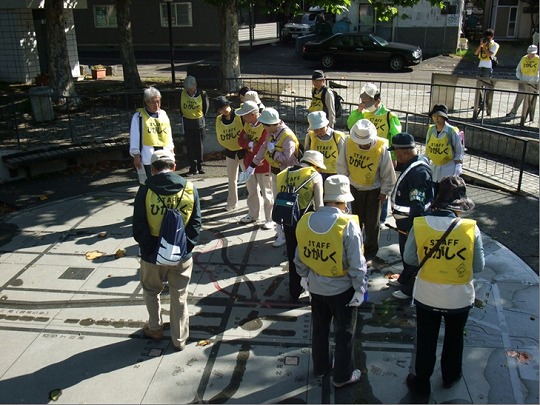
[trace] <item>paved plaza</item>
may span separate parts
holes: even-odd
[[[309,298],[305,294],[297,305],[288,302],[286,248],[272,248],[274,232],[238,221],[247,211],[243,186],[239,211],[225,212],[226,178],[193,178],[201,196],[203,230],[194,255],[194,269],[189,290],[190,338],[185,351],[175,352],[168,337],[159,343],[146,339],[141,331],[147,316],[139,280],[138,247],[131,236],[131,218],[136,187],[109,189],[47,203],[4,216],[0,252],[0,351],[0,402],[7,403],[109,403],[411,403],[419,400],[410,396],[404,383],[414,350],[415,316],[409,301],[398,301],[390,296],[394,288],[387,286],[387,274],[402,271],[395,230],[383,228],[379,255],[388,263],[370,271],[369,300],[359,308],[355,357],[362,374],[360,383],[342,388],[333,388],[332,374],[318,379],[313,373],[310,349],[311,331]],[[436,403],[539,403],[538,321],[538,276],[516,254],[485,234],[486,269],[476,279],[477,301],[466,326],[463,379],[451,389],[443,389],[439,362],[432,379],[433,392],[427,402]],[[168,297],[165,293],[164,320],[168,320]]]

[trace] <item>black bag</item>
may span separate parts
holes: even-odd
[[[178,210],[178,207],[181,202],[185,190],[184,186],[180,199],[174,208],[167,208],[162,198],[158,195],[158,197],[166,211],[161,224],[158,243],[154,252],[154,263],[158,265],[174,266],[180,262],[187,254],[187,237],[185,231],[185,226],[182,215]]]
[[[336,118],[340,117],[343,113],[343,110],[342,103],[344,100],[336,91],[330,88],[326,87],[325,86],[324,91],[325,92],[329,90],[333,93],[334,97],[334,104],[335,116]],[[327,108],[325,102],[326,93],[323,93],[321,97],[323,104],[326,108],[325,109],[327,114]]]
[[[294,227],[304,212],[308,209],[311,204],[311,202],[302,213],[298,203],[298,191],[314,178],[317,173],[315,173],[308,179],[295,189],[292,185],[288,185],[288,177],[289,171],[287,171],[287,191],[277,193],[272,210],[272,220],[277,223],[285,226]]]
[[[498,60],[496,56],[491,56],[490,58],[492,63],[492,67],[494,68],[498,66]]]

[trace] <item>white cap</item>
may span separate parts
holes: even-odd
[[[184,81],[184,88],[188,89],[196,86],[197,84],[196,79],[192,76],[187,76]]]
[[[537,54],[538,50],[537,46],[535,45],[530,45],[527,50],[527,53],[532,53]]]
[[[262,103],[256,91],[247,91],[244,96],[244,101],[252,101],[256,103],[257,105]]]
[[[324,186],[324,196],[323,198],[324,202],[350,202],[354,200],[354,198],[350,191],[350,184],[349,180],[346,176],[342,175],[333,175],[328,177],[325,181]]]
[[[257,120],[263,124],[269,125],[278,124],[281,122],[278,111],[273,108],[266,108],[261,114]]]
[[[307,117],[309,125],[309,128],[313,130],[315,129],[319,129],[325,127],[329,124],[329,120],[328,120],[325,112],[323,111],[314,111],[316,112],[309,113]]]
[[[361,119],[354,124],[350,131],[350,138],[356,143],[360,145],[364,145],[371,144],[377,139],[377,130],[375,126],[369,120],[365,119]]]
[[[175,162],[175,158],[173,154],[168,150],[164,149],[159,149],[161,150],[157,150],[152,154],[151,159],[151,164],[152,164],[158,161],[162,161]]]
[[[321,152],[314,150],[306,150],[303,155],[303,156],[300,160],[300,162],[307,162],[312,164],[316,167],[324,170],[326,167],[324,163],[324,157]]]
[[[380,93],[378,88],[377,87],[374,83],[366,83],[363,87],[361,91],[361,95],[364,94],[365,94],[371,98],[374,99],[376,95]]]
[[[247,115],[249,113],[259,111],[259,108],[255,102],[251,101],[245,101],[242,106],[242,107],[238,109],[235,111],[236,115],[241,116]]]

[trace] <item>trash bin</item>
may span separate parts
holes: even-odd
[[[45,122],[54,120],[54,114],[51,96],[52,96],[53,90],[49,87],[43,86],[41,87],[34,87],[29,90],[32,112],[33,117],[36,122]]]
[[[191,64],[187,66],[187,75],[195,77],[198,87],[204,89],[213,88],[217,89],[220,88],[221,82],[221,65],[218,63],[206,63],[204,64],[200,63],[198,64]]]

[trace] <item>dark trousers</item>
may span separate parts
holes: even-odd
[[[347,306],[354,294],[354,288],[334,296],[324,296],[311,293],[312,323],[312,355],[315,375],[321,375],[331,370],[329,337],[332,320],[334,325],[335,341],[334,382],[339,383],[348,381],[354,369],[354,339],[357,316],[357,308]]]
[[[412,294],[414,284],[417,273],[418,273],[419,267],[408,264],[403,260],[403,254],[405,245],[408,235],[405,235],[400,232],[398,235],[399,248],[402,258],[403,270],[399,276],[398,280],[401,285],[401,291],[405,294],[411,296]],[[398,229],[405,232],[409,233],[409,220],[405,219],[396,219],[396,225]]]
[[[297,241],[294,227],[284,226],[284,231],[286,242],[286,248],[288,260],[289,268],[289,292],[292,300],[297,301],[302,292],[303,289],[300,284],[301,276],[297,273],[295,264],[294,263],[295,252],[297,247]]]
[[[443,382],[450,383],[459,378],[462,373],[463,339],[463,334],[469,311],[468,309],[462,312],[452,313],[445,313],[435,312],[418,305],[416,306],[417,322],[417,342],[415,367],[415,371],[421,385],[429,381],[435,367],[437,345],[441,320],[443,317],[445,322],[445,326],[443,347],[441,357],[441,367]]]
[[[380,189],[364,191],[357,190],[355,187],[351,186],[350,189],[355,200],[351,202],[352,214],[358,215],[361,228],[363,227],[365,233],[364,248],[364,255],[367,261],[374,258],[377,254],[379,247],[380,226],[381,206],[379,198],[380,193]]]
[[[187,152],[187,157],[191,172],[198,169],[200,170],[202,165],[203,159],[203,145],[205,134],[205,127],[199,128],[189,129],[185,128],[185,141]]]

